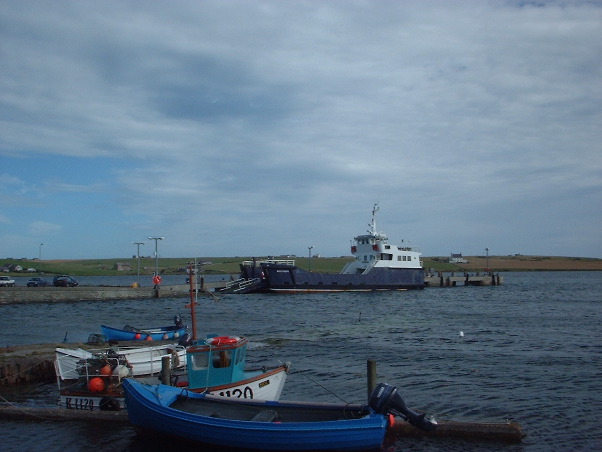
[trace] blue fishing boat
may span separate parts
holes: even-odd
[[[157,327],[139,328],[127,325],[122,329],[101,325],[101,330],[106,340],[124,341],[145,340],[171,340],[181,338],[187,331],[187,326],[182,325],[180,315],[174,316],[174,325]]]
[[[350,451],[380,449],[384,439],[391,414],[400,415],[420,428],[433,429],[435,424],[407,408],[393,387],[382,383],[376,388],[370,399],[370,405],[336,404],[303,402],[243,401],[191,392],[184,389],[163,385],[149,385],[127,378],[123,383],[129,419],[139,433],[150,432],[173,436],[217,448],[234,448],[260,450],[339,450]]]
[[[399,246],[389,244],[387,235],[377,231],[376,220],[377,204],[372,209],[372,220],[366,233],[355,237],[355,242],[351,247],[351,253],[355,259],[347,264],[339,273],[330,273],[314,272],[297,267],[293,259],[269,259],[245,261],[240,265],[240,279],[229,282],[222,292],[229,293],[245,293],[264,292],[288,294],[297,293],[328,292],[361,292],[424,289],[425,277],[420,250],[406,244]]]

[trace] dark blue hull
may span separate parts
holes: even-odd
[[[424,288],[424,269],[420,268],[401,269],[395,268],[384,268],[374,267],[366,274],[338,274],[311,272],[304,270],[292,265],[287,265],[267,263],[263,263],[256,267],[245,266],[241,269],[243,278],[248,279],[258,278],[262,283],[253,287],[253,292],[276,292],[283,293],[355,291],[359,292],[405,290],[420,289]]]

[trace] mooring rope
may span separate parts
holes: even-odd
[[[341,397],[333,391],[325,387],[325,386],[318,382],[312,379],[312,378],[305,374],[305,373],[309,371],[307,368],[306,370],[294,371],[290,373],[297,373],[302,374],[309,380],[326,391],[327,392],[334,396],[343,402],[347,404],[351,403]]]

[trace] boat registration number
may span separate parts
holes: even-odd
[[[221,396],[236,398],[253,399],[254,394],[252,388],[248,386],[245,386],[244,389],[238,388],[232,390],[220,391],[219,394]]]
[[[94,410],[95,403],[94,399],[81,398],[77,398],[67,397],[65,400],[65,409],[86,410]]]

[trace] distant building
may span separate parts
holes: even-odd
[[[461,253],[455,254],[457,253],[452,253],[450,259],[449,258],[449,263],[468,263],[468,261],[467,260],[463,258]]]
[[[131,265],[128,263],[119,263],[119,262],[115,264],[115,269],[116,267],[117,271],[131,271]]]

